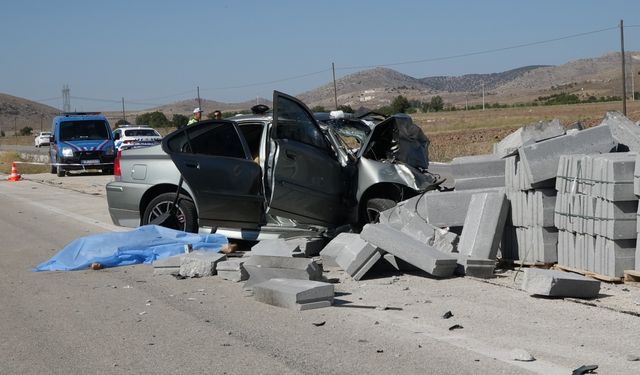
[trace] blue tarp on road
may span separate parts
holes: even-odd
[[[100,263],[104,268],[144,263],[149,264],[155,260],[183,253],[185,244],[192,244],[194,250],[218,252],[228,242],[226,237],[218,234],[201,235],[174,230],[155,225],[147,225],[128,232],[112,232],[81,237],[71,242],[49,260],[35,267],[32,271],[65,271],[86,269],[94,262]]]

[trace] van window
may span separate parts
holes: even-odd
[[[60,141],[83,140],[100,140],[109,139],[109,133],[107,128],[107,124],[103,121],[97,120],[92,120],[90,121],[85,120],[81,121],[65,121],[60,123]]]

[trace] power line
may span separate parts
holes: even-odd
[[[533,42],[520,44],[512,46],[498,48],[479,51],[448,56],[431,58],[408,61],[392,63],[372,65],[362,66],[351,66],[339,68],[339,70],[344,70],[367,69],[378,67],[382,67],[413,64],[428,62],[440,61],[491,53],[498,52],[520,48],[549,43],[592,34],[618,29],[618,26],[570,35],[556,38]]]

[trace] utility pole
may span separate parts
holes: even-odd
[[[482,109],[484,112],[485,108],[485,97],[484,82],[482,82]]]
[[[44,114],[41,114],[41,119],[40,123],[41,133],[43,132],[43,120]]]
[[[16,145],[18,144],[18,140],[17,125],[17,114],[14,118],[14,133],[16,144]]]
[[[621,42],[622,70],[622,85],[623,109],[623,113],[626,117],[627,113],[626,96],[627,96],[626,87],[625,62],[624,41],[624,36],[623,21],[621,18],[620,23],[620,38]]]
[[[199,86],[197,86],[197,92],[198,106],[202,112],[201,100],[199,90]]]
[[[335,65],[332,61],[333,80],[334,88],[334,94],[335,110],[338,110],[337,93],[337,88],[335,74]]]
[[[122,97],[122,109],[123,123],[125,124],[127,123],[126,119],[125,110],[124,97]]]

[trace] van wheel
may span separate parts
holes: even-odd
[[[397,203],[394,200],[381,198],[374,198],[367,201],[365,209],[366,209],[366,218],[365,216],[366,223],[375,223],[379,222],[379,218],[381,213],[396,206]]]
[[[50,172],[51,174],[55,174],[57,173],[57,169],[56,165],[52,162],[50,168]]]
[[[178,202],[178,207],[176,213],[173,217],[169,217],[161,223],[157,223],[161,226],[182,231],[196,233],[198,229],[198,223],[195,205],[191,199],[187,195],[180,194]],[[175,193],[164,193],[159,195],[149,203],[144,212],[142,219],[142,224],[146,225],[151,223],[169,211],[173,204],[175,197]]]

